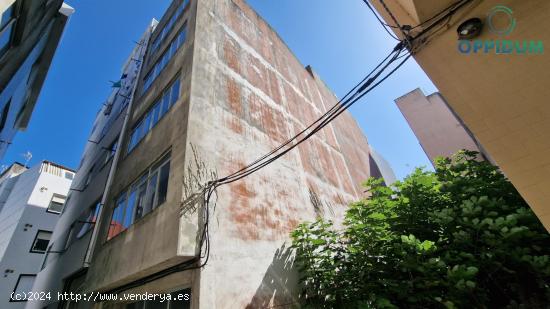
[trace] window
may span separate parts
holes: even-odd
[[[9,110],[11,103],[11,98],[4,107],[2,111],[0,122],[0,132],[5,127],[6,121],[8,116]]]
[[[35,253],[42,253],[46,252],[52,233],[53,232],[47,231],[39,230],[36,235],[31,248],[30,252]]]
[[[13,8],[14,4],[13,4],[4,11],[0,17],[0,56],[2,56],[7,50],[11,41],[13,30],[15,23],[15,21],[13,17],[13,13],[14,9]]]
[[[102,207],[101,203],[97,202],[85,212],[85,217],[79,219],[79,223],[83,225],[82,226],[76,236],[79,239],[83,237],[88,231],[92,230],[96,222]]]
[[[130,153],[136,146],[147,134],[175,103],[179,99],[180,89],[180,81],[179,78],[165,89],[161,96],[145,114],[142,120],[140,120],[131,132],[127,152]]]
[[[117,235],[124,230],[122,223],[123,222],[125,202],[127,201],[125,199],[126,195],[122,195],[117,199],[115,209],[114,207],[113,212],[111,220],[107,238],[108,240],[112,238]]]
[[[64,175],[66,179],[71,180],[75,179],[74,178],[74,173],[66,171]]]
[[[32,292],[32,289],[36,276],[35,274],[21,274],[18,279],[14,288],[13,292],[14,296],[15,294],[19,294],[19,297],[24,297],[24,296],[26,292],[28,296],[28,293]],[[15,300],[11,298],[10,297],[10,302],[18,302],[27,301],[27,299],[19,299]]]
[[[166,66],[166,65],[175,54],[178,49],[182,46],[186,39],[187,31],[187,24],[185,23],[161,56],[158,59],[156,63],[152,66],[150,70],[146,75],[144,79],[142,93],[146,92],[155,80],[161,73]]]
[[[165,202],[168,189],[168,185],[170,165],[170,153],[161,160],[142,175],[127,189],[122,192],[117,199],[115,205],[113,212],[107,239],[108,240],[114,237],[151,211]]]
[[[184,0],[182,4],[177,8],[175,12],[162,29],[155,29],[155,31],[161,31],[154,40],[151,45],[151,49],[150,54],[153,55],[158,49],[172,29],[174,25],[179,18],[185,10],[189,4],[189,0]]]
[[[55,213],[57,214],[61,213],[65,204],[66,200],[66,196],[54,193],[48,207],[47,212]]]

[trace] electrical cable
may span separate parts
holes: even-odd
[[[397,20],[396,18],[383,0],[379,0],[379,1],[382,5],[386,11],[397,27],[396,28],[400,29],[400,30],[405,38],[409,37],[408,36],[407,32],[406,34],[403,28]]]
[[[262,168],[268,165],[293,149],[316,133],[356,102],[388,78],[408,60],[418,49],[409,51],[407,54],[400,56],[400,54],[405,48],[404,42],[400,41],[391,53],[372,71],[334,106],[325,114],[295,136],[270,152],[254,161],[253,163],[228,176],[212,181],[207,184],[208,190],[205,190],[205,198],[204,203],[206,211],[204,215],[205,223],[200,242],[206,244],[205,254],[208,259],[209,248],[208,231],[209,207],[209,203],[211,195],[219,186],[237,181],[252,174]],[[466,1],[457,2],[447,14],[426,28],[413,38],[410,38],[409,44],[417,40],[426,34],[438,24],[445,19],[449,20],[452,15],[467,3],[473,0],[466,0]],[[371,86],[372,83],[395,61],[403,57],[407,57],[402,61],[389,73],[385,75],[382,79]],[[315,127],[311,132],[298,141],[297,138],[315,125]],[[392,59],[383,66],[374,76],[370,77],[373,73],[385,63],[391,55],[394,55]],[[295,140],[297,140],[292,146],[278,153],[277,152]],[[346,99],[356,88],[358,90],[350,97]],[[423,42],[430,38],[424,38]],[[207,265],[206,262],[201,265]],[[442,14],[438,12],[438,16]]]
[[[219,182],[219,185],[231,183],[235,181],[239,180],[249,175],[266,166],[275,160],[287,153],[312,136],[317,132],[323,128],[331,121],[356,102],[366,94],[372,90],[372,88],[364,92],[358,97],[354,99],[355,95],[357,95],[362,91],[372,84],[376,79],[399,55],[399,53],[396,53],[393,59],[381,70],[373,77],[372,77],[360,88],[356,94],[341,105],[336,109],[334,113],[324,120],[309,133],[290,147],[279,153],[272,158],[267,161],[262,163],[259,165],[246,170],[246,171],[239,175],[228,177],[230,179],[224,179]]]
[[[411,30],[412,30],[422,26],[437,18],[437,17],[443,13],[448,10],[451,10],[458,5],[460,1],[458,2],[456,2],[450,5],[435,15],[428,19],[420,23],[415,26],[411,27],[410,31]],[[465,0],[467,1],[469,0]]]
[[[119,287],[116,291],[122,291],[128,289],[129,285],[138,286],[145,282],[149,282],[172,273],[205,267],[209,259],[210,251],[209,229],[210,209],[210,201],[219,186],[235,182],[259,170],[273,162],[301,144],[323,128],[358,101],[373,90],[390,77],[428,42],[433,35],[429,33],[435,26],[445,20],[449,22],[451,17],[462,7],[473,0],[460,0],[421,24],[417,25],[413,29],[435,19],[435,21],[412,38],[405,34],[402,27],[397,22],[393,14],[389,13],[405,36],[383,60],[362,80],[329,110],[306,128],[271,151],[257,159],[245,167],[227,176],[210,181],[201,188],[203,211],[202,216],[204,221],[199,242],[199,255],[192,259],[149,276],[125,286]],[[378,79],[391,65],[402,58],[404,58],[387,73],[382,78]],[[421,38],[419,45],[414,48],[411,46]],[[436,18],[449,9],[451,10],[441,18]],[[367,1],[363,0],[370,9],[374,11]],[[386,24],[379,20],[387,31]],[[196,265],[201,259],[205,259],[201,264]],[[309,130],[311,131],[300,138],[299,137]],[[380,0],[384,7],[388,10],[384,2]],[[439,27],[434,33],[438,32],[443,27]],[[286,146],[293,142],[292,145],[282,150]]]
[[[245,167],[229,175],[218,180],[220,182],[228,180],[234,177],[240,173],[248,169],[252,166],[265,159],[278,151],[295,140],[301,135],[318,123],[322,121],[329,115],[339,108],[343,104],[357,95],[357,91],[353,96],[348,98],[349,95],[363,84],[364,84],[366,80],[392,56],[396,51],[395,49],[381,62],[360,82],[354,87],[339,101],[335,105],[319,118],[314,122],[291,138],[286,141],[278,147],[261,157],[257,159],[253,162],[249,164]]]
[[[400,39],[395,36],[391,31],[386,28],[386,27],[395,28],[399,28],[396,26],[390,25],[384,22],[383,22],[374,9],[367,0],[363,0],[363,1],[372,12],[378,21],[382,26],[387,33],[394,39],[398,41],[400,41]]]

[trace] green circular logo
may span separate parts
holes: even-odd
[[[492,8],[489,12],[487,18],[487,23],[489,26],[490,31],[498,35],[507,35],[511,33],[515,28],[516,24],[516,20],[513,16],[513,11],[509,8],[505,6],[499,5]],[[495,26],[495,24],[493,20],[497,14],[502,14],[502,13],[506,15],[508,20],[508,25],[505,27],[499,27]]]

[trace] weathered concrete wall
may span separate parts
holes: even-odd
[[[194,36],[194,24],[192,18],[196,3],[192,0],[192,4],[176,22],[156,53],[146,55],[135,97],[135,101],[125,140],[121,145],[122,157],[117,168],[106,207],[105,218],[100,227],[99,239],[100,243],[87,277],[87,289],[104,291],[121,285],[182,262],[190,257],[177,256],[179,221],[179,208],[181,197],[185,155],[189,94]],[[109,225],[116,198],[162,157],[170,150],[170,173],[166,201],[134,223],[127,229],[112,239],[107,240]],[[163,91],[176,77],[180,77],[180,95],[178,100],[130,153],[128,153],[129,133],[161,95]],[[146,92],[142,91],[143,78],[151,69],[181,28],[186,22],[188,26],[187,39]],[[162,29],[181,1],[174,1],[157,26],[157,29]],[[159,35],[160,31],[154,31],[151,35],[151,42]]]
[[[362,195],[358,184],[369,176],[369,147],[366,139],[351,116],[347,112],[304,144],[267,167],[240,181],[219,188],[216,209],[210,223],[211,251],[209,263],[200,273],[200,301],[193,308],[258,308],[295,302],[298,292],[296,275],[292,268],[292,259],[287,250],[290,231],[302,220],[312,220],[319,214],[338,219],[344,211],[346,203]],[[317,76],[304,68],[274,31],[244,1],[236,0],[198,0],[197,22],[188,131],[188,154],[192,145],[197,147],[202,159],[222,177],[238,170],[300,131],[316,119],[338,101]],[[316,211],[309,201],[309,188],[317,192],[323,201],[333,206]]]
[[[134,149],[120,161],[104,213],[108,218],[100,225],[99,246],[87,276],[86,290],[106,291],[189,259],[195,252],[199,221],[197,212],[180,217],[183,179],[187,168],[193,162],[192,148],[196,147],[201,160],[221,176],[234,172],[278,145],[307,126],[338,101],[314,72],[303,67],[273,30],[242,1],[193,0],[188,12],[173,28],[178,29],[185,21],[189,24],[187,41],[171,60],[147,92],[136,98],[129,130],[156,100],[161,91],[179,74],[182,78],[180,99]],[[318,215],[340,220],[349,201],[359,198],[363,191],[358,185],[370,175],[368,142],[351,116],[346,113],[298,148],[252,176],[218,190],[218,203],[210,223],[211,249],[210,261],[204,269],[178,273],[136,288],[135,291],[164,292],[183,287],[192,287],[192,308],[228,308],[261,307],[295,302],[297,295],[297,278],[288,249],[289,232],[301,221],[315,219]],[[111,240],[105,241],[115,197],[132,183],[169,148],[172,152],[167,201]],[[315,209],[310,202],[310,189],[316,192],[325,205]],[[155,61],[156,55],[146,57],[141,80]],[[157,26],[162,28],[166,18],[181,1],[175,1]],[[127,138],[121,146],[125,154],[128,142]]]
[[[465,128],[449,108],[440,94],[436,93],[427,96],[419,89],[417,89],[395,100],[396,104],[406,119],[409,125],[418,139],[422,147],[432,164],[434,163],[434,159],[439,156],[449,157],[461,149],[465,149],[482,152],[477,146],[475,141]]]

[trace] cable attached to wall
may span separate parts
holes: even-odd
[[[401,40],[385,58],[341,99],[324,114],[303,130],[280,145],[234,173],[208,182],[202,186],[198,192],[192,195],[190,203],[182,203],[188,205],[195,203],[195,200],[199,201],[202,211],[202,218],[203,224],[199,239],[199,255],[187,261],[146,277],[109,291],[114,294],[158,279],[173,273],[201,268],[208,264],[210,252],[209,225],[211,200],[220,186],[238,181],[269,165],[313,136],[341,114],[391,76],[425,45],[432,35],[430,32],[439,24],[447,20],[466,4],[474,0],[460,0],[432,17],[423,23],[410,28],[414,29],[432,20],[433,22],[412,38],[404,32],[405,38]],[[383,27],[390,26],[380,21]],[[402,27],[395,21],[398,26],[403,32]],[[372,9],[366,0],[363,1]],[[202,198],[196,199],[199,194]],[[406,29],[411,26],[404,26]]]

